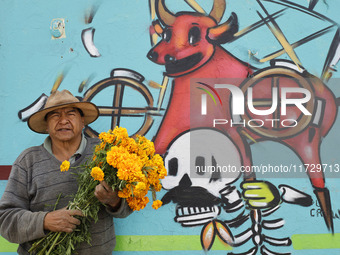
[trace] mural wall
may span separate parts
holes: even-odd
[[[130,135],[141,134],[154,141],[157,152],[163,156],[168,175],[162,182],[163,188],[159,195],[164,205],[155,212],[151,206],[124,219],[115,219],[117,239],[115,254],[267,254],[340,254],[340,202],[339,185],[340,171],[339,140],[340,124],[337,118],[340,93],[338,67],[340,56],[339,3],[335,1],[303,0],[188,0],[70,1],[62,0],[57,2],[36,0],[25,2],[14,0],[0,2],[1,97],[0,196],[4,191],[12,163],[24,148],[43,143],[45,136],[29,131],[26,121],[31,114],[43,107],[49,94],[56,89],[68,89],[81,100],[94,102],[100,109],[100,119],[83,129],[86,135],[92,137],[117,126],[126,127]],[[0,236],[0,254],[16,254],[16,244],[11,244]]]

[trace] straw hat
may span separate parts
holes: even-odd
[[[43,109],[31,115],[28,121],[28,125],[31,130],[38,133],[47,134],[46,127],[46,120],[45,118],[46,114],[57,109],[68,107],[74,107],[79,109],[83,112],[84,116],[84,125],[88,125],[97,119],[99,115],[99,111],[97,107],[93,103],[89,102],[81,102],[75,97],[67,90],[58,91],[56,90],[49,96]]]

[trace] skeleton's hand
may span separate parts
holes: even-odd
[[[221,194],[221,198],[223,203],[223,209],[228,213],[234,212],[244,207],[244,204],[240,193],[236,188],[235,186],[231,185],[227,185],[227,186],[220,190],[219,193]]]
[[[254,180],[256,181],[245,181],[241,183],[241,187],[243,191],[242,196],[249,208],[254,209],[262,209],[271,208],[277,205],[280,201],[280,195],[278,189],[274,185],[269,182],[265,181],[260,181]]]

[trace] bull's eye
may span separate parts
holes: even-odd
[[[188,36],[188,40],[191,45],[193,45],[200,41],[201,39],[201,32],[199,28],[200,27],[195,26],[193,27],[189,30]]]
[[[164,41],[169,42],[170,42],[172,34],[172,30],[170,29],[165,29],[162,34],[162,37]]]

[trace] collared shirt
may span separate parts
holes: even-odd
[[[77,151],[70,157],[69,161],[71,164],[75,162],[81,156],[85,149],[87,144],[87,140],[83,133],[80,145]],[[51,154],[53,155],[52,148],[52,142],[50,136],[49,136],[44,140],[44,144],[43,145],[46,150]]]

